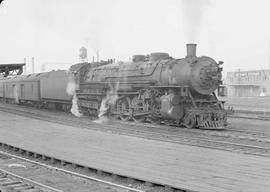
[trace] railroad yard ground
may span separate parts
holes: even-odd
[[[0,121],[0,141],[7,144],[37,153],[89,167],[123,176],[181,189],[186,189],[192,191],[270,191],[270,129],[270,121],[265,121],[244,119],[229,119],[230,125],[227,131],[192,130],[169,127],[156,127],[127,123],[112,122],[108,124],[97,124],[86,118],[79,118],[83,124],[76,123],[76,118],[64,113],[43,111],[17,106],[1,104]],[[66,121],[70,119],[70,124],[59,121]]]

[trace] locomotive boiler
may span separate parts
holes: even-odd
[[[185,58],[177,59],[172,58],[166,53],[152,53],[149,55],[134,55],[131,62],[110,62],[105,64],[97,63],[88,63],[71,67],[76,75],[77,82],[79,86],[77,93],[80,109],[85,113],[96,114],[100,112],[101,103],[105,104],[106,115],[124,120],[147,121],[154,123],[167,123],[165,124],[184,126],[190,128],[213,129],[223,129],[226,125],[226,113],[223,107],[223,103],[217,99],[215,92],[222,83],[221,78],[222,67],[221,66],[222,62],[217,62],[211,58],[206,56],[196,57],[196,44],[187,44],[187,54]]]

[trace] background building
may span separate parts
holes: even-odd
[[[237,72],[228,72],[226,77],[226,81],[228,92],[228,97],[246,97],[265,96],[270,96],[270,70],[262,70],[246,71],[242,71],[238,70]]]

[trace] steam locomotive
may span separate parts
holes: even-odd
[[[204,56],[200,57],[196,57],[196,44],[187,44],[187,57],[180,59],[174,59],[166,53],[152,53],[149,55],[134,55],[131,62],[120,62],[116,63],[111,60],[107,62],[102,62],[82,63],[71,66],[69,73],[62,71],[55,71],[24,76],[19,76],[0,80],[0,98],[6,101],[21,103],[30,103],[39,107],[49,107],[60,108],[66,111],[70,110],[72,103],[72,97],[66,94],[66,89],[71,81],[76,84],[76,96],[79,109],[83,114],[97,115],[105,115],[127,121],[132,120],[142,122],[146,121],[159,124],[164,123],[177,126],[184,126],[188,128],[215,129],[224,129],[227,123],[226,113],[224,109],[224,103],[218,100],[215,92],[222,92],[221,69],[222,62],[216,62],[212,58]]]
[[[77,92],[79,101],[79,105],[82,111],[92,114],[97,114],[100,110],[102,99],[105,100],[105,108],[108,115],[125,120],[132,120],[141,122],[148,121],[155,123],[164,123],[172,125],[182,125],[189,128],[214,129],[223,129],[227,124],[226,115],[223,102],[218,100],[215,91],[222,92],[221,80],[222,62],[216,62],[212,58],[204,56],[200,57],[196,57],[196,44],[187,44],[187,57],[180,59],[174,59],[166,53],[153,53],[149,55],[134,55],[131,62],[124,62],[101,65],[88,64],[83,66],[78,70],[73,70],[80,88]]]

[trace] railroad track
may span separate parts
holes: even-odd
[[[249,119],[260,120],[266,121],[270,121],[270,115],[266,115],[252,114],[253,115],[242,113],[238,113],[236,114],[232,114],[228,115],[228,117],[233,118]]]
[[[17,173],[13,172],[22,172],[15,169],[8,171],[6,169],[9,167],[21,168],[25,172],[31,172],[31,176],[38,170],[42,175],[46,175],[46,182],[52,185],[56,185],[58,183],[53,183],[50,179],[51,176],[54,180],[59,180],[58,176],[55,171],[63,173],[67,175],[75,178],[77,177],[96,182],[106,186],[95,191],[103,192],[104,189],[109,192],[114,192],[118,191],[125,192],[143,192],[144,190],[134,188],[119,184],[115,182],[107,181],[103,179],[92,177],[85,174],[78,173],[74,171],[69,170],[58,167],[56,163],[56,159],[46,156],[45,157],[40,154],[38,155],[41,159],[37,158],[33,158],[33,153],[23,149],[17,148],[6,144],[0,143],[0,155],[1,163],[8,164],[4,170],[1,165],[0,172],[0,188],[6,188],[6,190],[13,191],[11,190],[18,191],[19,188],[22,192],[34,191],[49,191],[56,192],[73,191],[71,190],[59,189],[28,178],[26,173],[25,176],[21,176]],[[77,191],[84,191],[87,189],[91,190],[88,185],[80,186],[86,180],[79,182],[74,182],[70,179],[66,180],[61,179],[61,182],[68,182],[72,182],[73,188]],[[67,167],[68,162],[64,162]],[[73,167],[78,165],[71,164]],[[39,161],[43,159],[43,163]],[[64,174],[61,174],[62,179]],[[53,166],[49,164],[55,164]],[[62,184],[58,187],[60,188]],[[60,163],[63,164],[63,162]]]
[[[228,115],[228,117],[233,118],[250,119],[261,120],[266,121],[270,121],[270,112],[266,111],[268,110],[262,111],[253,111],[243,110],[239,109],[241,110],[229,111],[229,110],[227,111]]]
[[[19,191],[24,192],[49,192],[47,191],[56,192],[62,192],[64,191],[60,190],[51,187],[34,181],[26,178],[27,177],[23,177],[2,169],[0,169],[0,191],[17,192]]]
[[[77,118],[66,115],[67,116],[59,115],[51,115],[45,112],[32,110],[26,111],[25,109],[11,108],[13,109],[0,107],[0,110],[28,117],[44,120],[51,122],[95,130],[132,136],[175,143],[191,145],[229,151],[270,157],[270,135],[266,135],[259,132],[247,133],[243,131],[228,130],[224,131],[214,131],[190,129],[180,129],[176,127],[161,125],[141,124],[130,122],[110,121],[110,125],[105,123],[101,126],[85,118]]]
[[[59,172],[77,178],[82,178],[83,183],[89,180],[95,182],[100,183],[107,186],[97,190],[96,185],[94,191],[99,192],[145,192],[149,191],[170,192],[196,192],[185,189],[179,189],[169,186],[165,186],[160,183],[154,183],[150,181],[145,181],[138,179],[116,174],[77,164],[76,164],[44,155],[6,144],[0,142],[0,164],[1,160],[12,159],[17,161],[12,165],[20,166],[18,165],[24,166],[23,162],[27,162],[27,166],[28,168],[30,163],[35,169],[42,168],[46,168],[47,170],[59,173]],[[36,192],[36,189],[41,192],[46,191],[54,192],[71,191],[92,191],[91,188],[80,190],[80,186],[77,186],[76,183],[71,183],[74,189],[68,190],[64,190],[55,188],[27,178],[22,176],[17,175],[9,171],[0,168],[0,188],[1,190],[2,174],[3,176],[3,183],[7,183],[4,185],[9,185],[9,190],[14,189],[14,191],[18,192],[17,187],[25,186],[25,191],[21,190],[24,192],[30,192],[29,189],[32,192]],[[54,174],[54,180],[58,180]],[[126,184],[119,184],[120,182]]]

